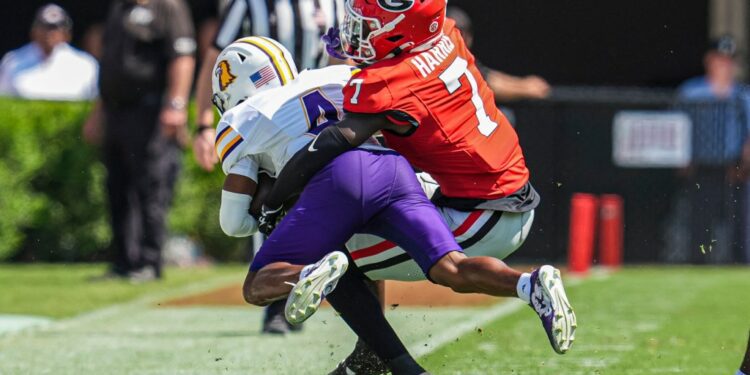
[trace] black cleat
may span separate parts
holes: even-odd
[[[390,372],[384,362],[362,341],[358,340],[352,353],[333,370],[329,375],[384,375]]]

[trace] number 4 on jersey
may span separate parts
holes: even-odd
[[[490,136],[498,126],[497,123],[493,122],[486,113],[482,99],[479,94],[478,90],[478,86],[475,78],[468,69],[468,64],[466,60],[460,57],[457,57],[444,72],[440,74],[439,78],[443,81],[449,93],[452,94],[458,90],[462,85],[460,81],[461,76],[466,76],[469,82],[472,92],[472,102],[476,109],[476,114],[479,122],[478,127],[479,132],[485,136]]]
[[[320,131],[327,126],[335,123],[341,120],[341,115],[338,111],[335,104],[331,100],[326,97],[320,89],[316,89],[306,94],[300,98],[303,105],[308,123],[308,128],[311,132],[316,133]]]

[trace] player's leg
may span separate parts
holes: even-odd
[[[749,337],[745,355],[739,371],[738,370],[737,375],[750,375],[750,337]]]
[[[534,216],[534,211],[516,213],[487,210],[461,211],[444,207],[437,207],[439,212],[450,228],[458,244],[467,256],[490,256],[501,260],[513,253],[523,244],[530,232]],[[372,280],[391,280],[410,281],[425,280],[425,276],[419,267],[403,249],[394,243],[377,236],[366,234],[357,234],[348,241],[346,247],[358,267]]]
[[[307,186],[296,204],[261,248],[254,260],[244,289],[246,298],[252,302],[273,298],[270,293],[288,292],[286,282],[295,282],[293,273],[297,271],[290,264],[306,264],[312,259],[317,259],[327,251],[343,246],[346,240],[369,220],[368,213],[362,212],[366,207],[368,211],[378,212],[389,195],[388,185],[393,181],[393,167],[388,168],[388,160],[371,153],[354,150],[341,155],[315,176]],[[419,374],[424,371],[408,353],[384,317],[380,304],[368,288],[361,273],[354,273],[352,269],[341,277],[336,288],[328,294],[328,300],[357,335],[365,340],[389,366],[394,374]],[[288,299],[292,305],[310,294],[305,289],[300,297],[295,293],[304,286],[305,273],[301,272],[299,282]],[[297,315],[295,309],[286,309],[293,320],[305,318],[311,314],[307,311],[302,311]],[[258,285],[269,285],[265,292]],[[265,268],[268,272],[258,272]],[[284,274],[290,270],[292,274]]]
[[[367,344],[362,338],[358,337],[353,350],[344,360],[339,363],[335,369],[327,375],[348,375],[352,374],[383,375],[387,374],[389,370],[386,364]],[[366,277],[365,281],[372,293],[377,297],[380,304],[380,308],[384,311],[385,305],[385,280],[372,280]]]
[[[294,285],[299,281],[304,266],[314,264],[339,247],[363,224],[359,199],[336,189],[334,185],[334,169],[353,167],[345,162],[351,158],[339,157],[321,171],[308,183],[296,204],[290,210],[276,229],[263,244],[255,255],[243,287],[243,294],[247,302],[258,305],[263,305],[287,296]],[[348,263],[345,256],[335,255],[329,261],[307,269],[312,270],[318,269],[332,271],[331,275],[322,277],[326,279],[342,271],[342,261]],[[312,273],[312,277],[321,276],[320,273]],[[325,283],[336,282],[331,279]],[[336,266],[337,270],[329,269]]]
[[[437,207],[467,257],[484,255],[502,259],[508,256],[521,246],[529,234],[534,216],[533,211],[519,213],[499,212],[487,210],[467,211],[459,211],[451,208]],[[425,280],[424,275],[417,264],[396,244],[373,235],[365,234],[357,234],[348,241],[346,247],[357,266],[372,280],[399,280],[406,281]],[[346,375],[352,372],[358,374],[386,374],[389,370],[370,347],[359,338],[354,349],[329,375]],[[423,179],[417,174],[418,180],[426,192]],[[381,303],[384,301],[381,294]]]
[[[462,253],[442,217],[425,197],[412,174],[400,173],[402,180],[396,182],[400,187],[399,191],[401,195],[396,194],[392,203],[382,214],[385,220],[379,220],[372,233],[393,241],[402,246],[431,280],[461,293],[480,293],[497,296],[513,296],[517,295],[527,301],[531,300],[531,304],[541,319],[551,344],[557,353],[563,353],[568,350],[574,339],[576,324],[575,315],[567,299],[558,270],[550,266],[544,266],[530,274],[524,274],[507,266],[498,259],[486,256],[468,257]],[[443,226],[434,224],[443,222]]]

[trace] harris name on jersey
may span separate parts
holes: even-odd
[[[432,48],[413,57],[410,61],[419,71],[424,78],[431,74],[444,60],[448,58],[455,48],[455,45],[450,38],[446,36],[442,36],[440,42]]]

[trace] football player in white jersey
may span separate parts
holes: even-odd
[[[367,343],[390,343],[377,346],[379,355],[395,373],[421,373],[421,368],[411,358],[379,312],[380,306],[363,284],[361,273],[349,277],[347,255],[334,251],[355,233],[369,233],[355,236],[348,245],[353,258],[372,279],[420,280],[449,253],[460,250],[454,234],[472,245],[472,259],[486,258],[478,255],[489,255],[502,259],[521,245],[528,233],[533,213],[496,217],[483,211],[463,212],[447,209],[439,213],[423,193],[408,162],[394,152],[374,144],[366,144],[337,158],[313,177],[296,203],[255,257],[243,287],[244,298],[250,303],[264,305],[289,293],[292,288],[287,284],[299,274],[299,280],[284,312],[291,322],[301,322],[314,312],[325,296],[361,338],[377,336],[379,341]],[[308,144],[315,134],[342,119],[342,90],[356,69],[346,66],[335,66],[298,74],[288,52],[278,43],[267,38],[252,37],[239,40],[221,52],[213,72],[213,102],[223,115],[217,130],[216,149],[227,177],[223,186],[220,222],[223,230],[231,236],[249,236],[257,231],[258,223],[249,211],[257,187],[258,173],[264,171],[273,176],[280,172],[288,160],[304,146],[313,152],[317,143]],[[492,293],[493,289],[510,289],[505,280],[474,275],[454,275],[460,291]],[[514,221],[513,231],[495,231],[486,239],[485,226],[494,227],[502,219]],[[361,325],[363,315],[368,315],[368,325]],[[422,185],[430,185],[427,178],[421,178]],[[369,315],[374,310],[380,314],[376,318]],[[340,278],[339,288],[330,295]]]

